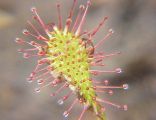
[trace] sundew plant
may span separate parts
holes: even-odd
[[[99,30],[105,23],[108,18],[104,17],[100,23],[96,27],[91,30],[87,31],[83,30],[83,27],[86,22],[86,16],[89,8],[91,4],[90,0],[87,1],[86,5],[80,5],[75,21],[73,21],[73,16],[75,8],[77,5],[77,0],[73,0],[73,4],[70,10],[65,23],[64,27],[61,14],[61,5],[57,3],[58,23],[46,24],[39,15],[36,8],[34,6],[31,10],[33,14],[33,18],[40,26],[44,31],[46,35],[43,35],[30,21],[26,21],[30,26],[34,32],[33,33],[26,29],[22,30],[24,35],[33,37],[37,41],[26,41],[21,38],[16,38],[16,42],[21,45],[27,45],[30,47],[27,49],[19,49],[18,52],[23,53],[24,58],[38,57],[39,59],[35,68],[28,78],[27,77],[28,82],[33,82],[37,81],[38,87],[34,89],[38,93],[44,88],[49,86],[54,87],[59,86],[59,89],[50,94],[51,96],[55,96],[66,89],[70,89],[70,92],[58,100],[58,102],[61,106],[69,97],[74,97],[74,100],[69,107],[64,111],[63,115],[66,119],[72,112],[73,107],[78,104],[83,106],[82,110],[80,114],[76,119],[78,120],[82,120],[85,112],[89,110],[93,111],[96,116],[97,116],[97,120],[106,120],[105,109],[105,104],[107,104],[122,110],[127,110],[127,105],[119,105],[106,100],[97,96],[97,93],[106,93],[112,95],[113,93],[113,89],[127,89],[129,85],[125,84],[118,86],[110,86],[108,80],[101,80],[93,79],[92,76],[98,76],[102,74],[113,73],[119,74],[123,71],[119,68],[116,68],[112,70],[101,70],[93,69],[93,66],[98,66],[105,67],[104,61],[106,58],[118,55],[121,52],[110,53],[112,54],[106,54],[103,52],[97,50],[97,48],[102,47],[104,42],[113,34],[113,30],[109,29],[107,34],[100,40],[95,41],[94,37]]]

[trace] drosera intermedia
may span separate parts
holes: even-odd
[[[103,52],[98,52],[97,48],[101,47],[106,40],[113,34],[113,30],[109,29],[107,34],[99,41],[94,45],[92,41],[96,42],[95,41],[94,37],[99,30],[105,23],[109,17],[104,17],[100,23],[93,30],[87,31],[83,30],[83,28],[88,10],[91,4],[90,0],[87,1],[86,5],[80,5],[78,14],[75,21],[72,20],[75,8],[77,4],[77,0],[73,0],[73,4],[71,8],[68,16],[66,20],[65,27],[63,27],[61,12],[61,5],[59,4],[56,5],[58,14],[58,22],[56,25],[55,23],[51,24],[52,30],[49,29],[49,25],[44,23],[38,13],[36,8],[34,7],[30,10],[32,11],[34,20],[36,20],[44,31],[46,36],[41,34],[33,24],[29,20],[27,22],[35,33],[35,34],[26,29],[23,30],[23,34],[27,36],[31,36],[37,40],[43,42],[43,44],[32,41],[26,41],[21,38],[16,38],[16,42],[21,45],[28,45],[32,47],[28,49],[19,49],[18,52],[23,53],[23,57],[27,59],[33,57],[39,57],[36,67],[27,79],[29,83],[37,81],[39,87],[35,88],[35,90],[38,94],[43,88],[50,86],[51,87],[60,86],[60,88],[52,93],[51,92],[51,96],[55,96],[59,93],[64,91],[64,89],[68,88],[72,91],[67,94],[57,101],[61,106],[69,97],[74,96],[75,98],[68,109],[62,114],[66,118],[69,116],[75,104],[79,104],[83,105],[82,111],[77,119],[82,120],[84,113],[88,110],[92,110],[96,115],[98,120],[106,120],[105,109],[104,104],[108,104],[122,110],[127,110],[127,105],[119,105],[98,97],[96,93],[107,93],[111,95],[113,94],[113,89],[128,89],[128,85],[124,84],[120,86],[110,86],[108,80],[101,81],[96,79],[91,78],[92,75],[97,76],[103,74],[111,73],[115,73],[119,74],[122,73],[121,68],[116,68],[112,70],[102,70],[92,69],[92,66],[98,66],[105,67],[104,59],[115,56],[120,54],[120,52],[110,53],[112,54],[106,54]]]

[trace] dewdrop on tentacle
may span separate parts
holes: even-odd
[[[78,115],[78,120],[82,120],[84,115],[87,110],[92,110],[96,115],[98,120],[106,120],[105,111],[106,109],[104,105],[106,104],[123,110],[127,110],[127,105],[119,105],[98,97],[97,94],[98,92],[106,94],[113,95],[113,89],[128,89],[128,85],[126,84],[119,86],[111,86],[108,80],[99,81],[91,78],[91,75],[98,75],[112,73],[122,73],[121,68],[117,68],[110,70],[103,70],[91,69],[92,66],[98,66],[105,67],[104,60],[105,59],[121,54],[117,52],[109,54],[97,51],[97,48],[101,47],[104,43],[114,32],[112,29],[109,29],[105,36],[94,44],[93,45],[94,37],[99,30],[104,25],[108,18],[109,17],[104,17],[100,23],[93,30],[87,31],[83,30],[83,27],[86,20],[86,16],[89,8],[91,4],[90,0],[87,1],[86,5],[80,5],[75,21],[72,20],[75,8],[77,4],[77,0],[73,0],[73,4],[69,12],[69,14],[65,22],[65,26],[63,26],[61,11],[61,5],[57,4],[56,6],[58,14],[58,23],[46,24],[39,15],[36,8],[34,6],[31,10],[33,14],[33,18],[40,26],[45,32],[46,36],[41,34],[33,24],[29,20],[27,22],[34,32],[32,33],[27,29],[23,29],[23,35],[29,36],[41,42],[31,41],[26,41],[21,38],[16,38],[16,42],[21,45],[27,45],[31,48],[25,49],[19,49],[18,52],[23,53],[23,57],[27,59],[33,57],[40,57],[35,68],[28,78],[27,77],[28,82],[36,82],[38,86],[35,88],[35,92],[39,93],[46,87],[59,87],[57,90],[52,92],[50,96],[54,97],[68,88],[72,91],[59,98],[57,102],[59,105],[63,105],[67,101],[69,97],[75,97],[75,98],[69,107],[64,111],[63,115],[66,119],[71,113],[72,115],[72,110],[77,103],[83,106],[83,108],[79,116]],[[52,27],[52,30],[49,28]]]

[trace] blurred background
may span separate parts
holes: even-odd
[[[113,28],[115,32],[113,35],[99,50],[108,53],[112,53],[118,51],[122,51],[121,55],[104,60],[107,65],[105,69],[109,69],[117,67],[121,67],[123,69],[123,73],[119,75],[113,74],[101,75],[98,79],[100,80],[105,79],[109,79],[112,85],[119,85],[125,83],[129,83],[129,90],[126,91],[122,90],[116,90],[113,96],[111,96],[100,94],[100,96],[120,104],[127,104],[129,108],[128,111],[119,110],[110,106],[106,105],[108,120],[156,120],[156,62],[156,18],[156,0],[93,0],[92,5],[89,10],[84,28],[88,30],[95,27],[104,16],[108,16],[109,19],[103,28],[100,30],[95,38],[95,43],[106,34],[109,28]],[[54,89],[48,88],[40,92],[42,94],[37,94],[33,91],[37,84],[28,84],[26,79],[29,74],[34,68],[36,64],[36,58],[28,60],[23,59],[21,54],[18,54],[17,49],[21,47],[14,42],[15,37],[20,37],[25,38],[22,34],[22,30],[25,28],[29,28],[25,21],[29,20],[38,27],[38,25],[31,19],[32,15],[29,9],[33,6],[36,6],[40,15],[46,23],[57,22],[56,3],[60,1],[62,5],[62,13],[64,22],[67,17],[68,12],[72,4],[72,0],[0,0],[0,69],[0,82],[1,80],[0,89],[0,120],[64,120],[62,114],[72,102],[73,98],[67,100],[65,104],[61,106],[57,104],[57,100],[61,97],[62,93],[58,96],[54,98],[49,95]],[[78,106],[74,107],[73,111],[68,118],[70,120],[76,120],[81,111],[82,107]],[[84,120],[95,120],[95,119],[90,111],[84,116]],[[86,0],[78,0],[78,5],[86,3]],[[78,6],[74,14],[76,17],[78,10]]]

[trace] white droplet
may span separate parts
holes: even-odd
[[[123,84],[123,89],[127,90],[129,87],[129,85],[127,84]]]
[[[59,100],[58,101],[57,103],[60,105],[63,105],[64,101],[61,99]]]
[[[114,30],[113,29],[109,29],[110,34],[111,33],[114,33]]]
[[[27,58],[26,59],[30,57],[31,56],[27,53],[23,53],[23,58]]]
[[[108,91],[109,95],[113,95],[113,91],[111,90]]]
[[[40,85],[43,84],[44,80],[43,82],[43,79],[39,79],[38,81],[37,79],[37,83]]]
[[[35,88],[35,92],[38,93],[40,92],[40,88]]]
[[[122,73],[122,69],[120,68],[118,68],[114,71],[116,71],[116,73]]]
[[[23,53],[24,51],[24,49],[18,49],[19,54],[20,53]]]
[[[55,86],[53,87],[57,86],[57,82],[55,80],[52,82],[52,86]]]
[[[23,34],[28,35],[29,31],[26,29],[25,28],[22,32]]]
[[[37,8],[33,7],[31,9],[32,12],[36,11],[36,9]]]
[[[64,117],[67,118],[69,114],[66,110],[63,114]]]
[[[27,80],[28,83],[32,83],[33,82],[32,78],[28,77]]]
[[[127,105],[123,105],[123,110],[126,111],[128,110],[128,106]]]
[[[108,85],[109,81],[107,80],[105,80],[104,83],[106,85]]]
[[[28,83],[32,83],[33,81],[29,79],[27,81]]]

